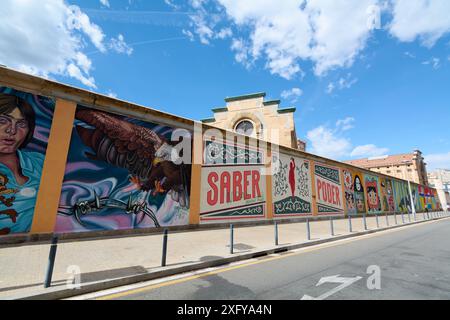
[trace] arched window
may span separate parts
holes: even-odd
[[[255,127],[252,121],[247,119],[245,119],[237,122],[237,123],[234,130],[238,133],[249,136],[251,136],[254,134],[255,128]]]

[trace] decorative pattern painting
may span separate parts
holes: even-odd
[[[337,214],[344,214],[344,208],[342,191],[342,185],[339,168],[317,163],[314,166],[317,209],[318,215]]]
[[[308,215],[312,214],[312,197],[311,174],[311,166],[310,161],[297,157],[290,156],[285,154],[277,154],[272,157],[273,164],[277,167],[272,177],[272,187],[274,214],[277,217],[287,217]]]

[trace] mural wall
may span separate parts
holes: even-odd
[[[342,189],[342,183],[339,168],[319,163],[315,163],[314,167],[315,179],[315,187],[317,207],[317,215],[338,214],[344,214],[344,207]]]
[[[436,189],[407,182],[339,164],[329,165],[327,160],[304,154],[292,155],[280,153],[272,156],[272,164],[278,166],[272,177],[271,197],[267,197],[266,153],[257,147],[231,142],[218,142],[204,138],[202,145],[204,153],[200,171],[195,170],[196,179],[191,179],[192,171],[191,161],[179,162],[174,155],[180,155],[177,146],[179,140],[172,141],[173,135],[181,135],[181,139],[191,147],[191,132],[164,125],[106,112],[69,103],[70,110],[75,112],[73,127],[54,125],[69,113],[55,113],[55,108],[60,111],[53,98],[35,95],[0,86],[0,236],[31,233],[64,233],[188,225],[191,221],[204,223],[267,219],[267,206],[271,207],[276,218],[316,215],[355,215],[367,213],[400,212],[413,212],[412,203],[417,212],[440,210],[441,206]],[[50,148],[59,149],[66,135],[57,134],[72,132],[67,154],[61,154],[61,165],[67,155],[64,172],[46,165],[45,181],[41,181],[50,133],[61,139]],[[55,193],[57,199],[38,199],[46,204],[59,205],[58,210],[46,213],[46,207],[39,205],[39,214],[34,215],[40,186],[58,181],[53,175],[60,177],[64,173],[61,194]],[[191,180],[201,203],[191,210]]]
[[[344,189],[345,195],[345,199],[347,211],[347,214],[352,215],[354,215],[358,213],[357,206],[355,190],[355,179],[354,181],[355,176],[351,170],[347,169],[343,169]]]
[[[167,126],[138,120],[78,106],[75,115],[75,119],[65,173],[55,231],[60,232],[74,232],[98,230],[110,230],[183,225],[189,224],[191,164],[177,164],[172,161],[171,154],[174,149],[174,144],[171,140],[174,129]]]
[[[396,209],[397,212],[401,212],[406,213],[411,212],[411,205],[407,182],[406,181],[394,180],[394,193]]]
[[[288,217],[310,215],[312,214],[312,196],[311,165],[310,161],[304,159],[299,157],[290,156],[285,154],[273,154],[272,161],[274,168],[274,173],[272,179],[273,208],[275,217]]]
[[[366,174],[365,173],[364,178],[367,197],[367,212],[370,213],[381,213],[383,210],[380,195],[379,179],[378,176]]]
[[[0,235],[26,233],[30,231],[33,219],[35,205],[40,183],[42,171],[55,104],[54,100],[45,97],[37,96],[0,86]]]
[[[204,142],[204,164],[202,167],[200,213],[200,223],[253,219],[263,219],[266,215],[266,177],[260,172],[264,167],[264,161],[265,157],[264,153],[253,147],[229,142],[218,143],[213,141],[208,140]]]
[[[393,183],[391,179],[386,179],[388,178],[381,177],[380,180],[380,188],[381,200],[384,213],[385,212],[386,212],[390,213],[395,212],[395,203],[394,196]]]

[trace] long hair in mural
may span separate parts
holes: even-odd
[[[191,168],[191,164],[177,164],[172,161],[174,145],[171,141],[174,128],[138,120],[78,106],[77,108],[62,190],[56,228],[56,232],[65,232],[97,230],[109,230],[180,225],[188,224]],[[190,140],[190,133],[183,137]]]
[[[354,177],[354,189],[356,206],[357,212],[358,214],[362,214],[366,213],[365,195],[363,182],[361,178],[363,176],[360,174],[355,174]]]
[[[32,224],[35,204],[39,187],[54,109],[54,100],[18,91],[0,86],[0,235],[29,232]]]

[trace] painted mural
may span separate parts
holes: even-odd
[[[389,179],[382,177],[384,178],[380,178],[380,188],[381,200],[384,213],[385,212],[394,212],[395,210],[395,204],[394,197],[393,184],[391,179]]]
[[[274,154],[272,157],[273,164],[277,166],[272,179],[272,188],[274,215],[277,217],[286,217],[312,215],[312,196],[311,165],[310,161],[297,157],[290,156],[285,154]]]
[[[436,190],[428,187],[418,185],[418,190],[420,207],[424,210],[432,211],[433,210],[437,210],[440,208],[440,204]]]
[[[205,148],[204,159],[204,163],[201,174],[201,188],[200,219],[201,223],[216,222],[234,220],[261,219],[265,218],[266,212],[266,177],[262,174],[261,169],[264,168],[264,153],[252,146],[237,144],[230,142],[220,143],[208,140],[204,144]]]
[[[364,176],[360,173],[355,173],[354,176],[354,185],[355,199],[357,212],[358,214],[362,214],[366,213],[366,209],[365,194],[363,181],[361,177]]]
[[[342,189],[342,185],[339,168],[317,163],[314,166],[317,209],[318,215],[335,214],[344,214],[344,209],[343,196],[341,191]]]
[[[175,143],[171,141],[174,128],[78,106],[76,111],[74,124],[62,190],[55,232],[75,232],[97,230],[111,230],[186,225],[189,221],[191,165],[184,163],[173,163],[171,155],[174,151]],[[189,133],[183,137],[190,141]]]
[[[401,212],[406,213],[411,212],[411,206],[409,193],[408,186],[406,181],[394,180],[394,193],[396,209],[397,212]]]
[[[365,178],[365,185],[367,196],[367,212],[370,213],[380,213],[383,211],[380,197],[379,180],[378,176],[372,175],[368,175],[366,174],[364,180]]]
[[[4,87],[0,87],[0,235],[23,233],[28,233],[31,228],[36,200],[39,188],[43,166],[55,104],[54,100],[45,97],[29,94]]]
[[[354,175],[352,171],[345,169],[343,169],[344,188],[346,205],[347,210],[347,214],[352,215],[354,215],[358,213],[356,201],[355,190]]]

